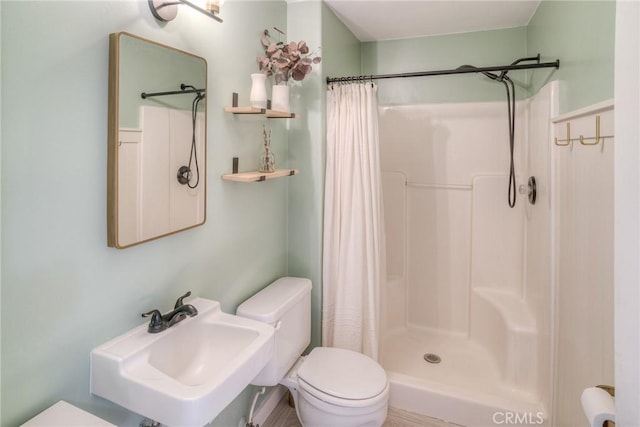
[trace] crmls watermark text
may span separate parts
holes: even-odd
[[[492,418],[494,423],[498,425],[542,425],[544,422],[544,413],[540,412],[532,413],[534,412],[517,413],[519,412],[495,412]]]

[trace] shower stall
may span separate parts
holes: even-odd
[[[553,385],[552,380],[553,258],[551,194],[551,117],[557,115],[557,83],[551,82],[531,98],[517,102],[516,112],[514,164],[516,173],[517,204],[511,209],[508,202],[509,172],[509,140],[506,102],[488,102],[379,106],[379,118],[386,243],[387,280],[382,289],[380,359],[391,381],[391,406],[468,426],[548,424]],[[538,184],[536,204],[528,203],[528,177],[535,176]]]

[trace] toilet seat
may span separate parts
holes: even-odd
[[[369,357],[350,350],[335,348],[319,347],[312,350],[299,367],[297,374],[299,388],[325,402],[344,407],[362,407],[375,405],[380,401],[386,399],[388,394],[388,382],[386,373],[380,365]]]
[[[310,385],[303,380],[299,379],[297,386],[298,393],[307,394],[320,401],[324,402],[330,406],[348,408],[367,408],[374,407],[388,400],[389,390],[388,386],[377,396],[367,399],[350,399],[338,398],[323,392]]]

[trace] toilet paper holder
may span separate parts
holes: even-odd
[[[600,388],[604,390],[608,393],[613,397],[615,397],[615,388],[614,386],[604,385],[597,385],[596,387]]]
[[[604,390],[608,393],[613,397],[615,397],[615,388],[614,386],[604,385],[597,385],[596,387]],[[603,425],[603,427],[615,427],[615,422],[607,420]]]

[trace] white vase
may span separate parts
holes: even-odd
[[[272,94],[271,109],[275,111],[290,112],[290,89],[288,85],[284,84],[280,84],[272,86]]]
[[[266,108],[267,104],[267,94],[265,82],[266,82],[266,74],[262,73],[255,73],[251,75],[252,83],[249,100],[252,107],[262,108]]]

